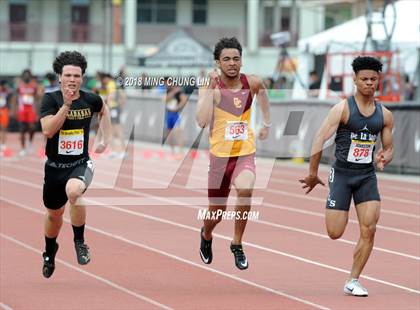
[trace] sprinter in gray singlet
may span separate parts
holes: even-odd
[[[328,196],[326,207],[326,228],[331,239],[337,239],[341,237],[348,221],[348,213],[352,196],[355,204],[360,228],[360,236],[354,252],[352,269],[344,287],[344,294],[356,296],[368,296],[368,290],[362,286],[358,280],[372,250],[377,223],[380,215],[380,196],[378,190],[374,162],[379,170],[383,170],[384,166],[392,160],[393,154],[392,134],[393,120],[391,112],[380,104],[375,102],[374,95],[379,82],[379,74],[382,70],[382,64],[378,59],[368,56],[355,58],[352,64],[354,73],[353,78],[356,88],[356,94],[340,102],[332,108],[317,134],[314,140],[311,153],[309,174],[306,178],[299,180],[308,193],[318,184],[325,184],[318,178],[318,169],[324,143],[336,132],[335,142],[336,146],[335,155],[336,159],[330,171],[329,180],[330,192]],[[382,147],[374,157],[375,145],[379,135],[381,135]]]

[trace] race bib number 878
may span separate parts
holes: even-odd
[[[66,155],[70,156],[75,155],[79,155],[83,154],[84,144],[84,129],[75,129],[73,130],[60,130],[59,134],[58,151],[59,155]]]
[[[372,155],[374,147],[374,142],[370,141],[366,141],[352,140],[352,142],[349,151],[347,160],[348,162],[359,163],[364,163],[362,164],[371,163],[372,161]]]

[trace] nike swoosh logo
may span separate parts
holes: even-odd
[[[248,265],[247,260],[246,258],[245,261],[240,263],[242,267],[246,267]]]
[[[209,262],[209,258],[206,259],[200,249],[200,255],[203,261],[207,264]]]
[[[72,150],[66,150],[66,154],[69,154],[73,152]]]

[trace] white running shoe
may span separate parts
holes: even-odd
[[[344,288],[344,293],[347,295],[351,295],[359,297],[364,297],[368,296],[368,292],[366,288],[362,286],[358,280],[359,279],[353,279],[349,281],[346,281]]]
[[[33,148],[32,144],[33,143],[29,142],[26,148],[26,154],[32,154]]]

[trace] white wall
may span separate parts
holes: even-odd
[[[325,27],[325,7],[320,6],[316,7],[312,6],[307,6],[309,7],[304,7],[300,9],[300,21],[299,19],[300,24],[299,26],[300,30],[299,37],[300,39],[308,37],[322,31]]]
[[[105,26],[104,24],[109,21],[106,21],[105,16],[104,1],[92,0],[90,2],[89,14],[89,18],[90,24],[95,25],[101,25]]]
[[[177,12],[176,21],[178,25],[191,25],[192,23],[192,6],[193,8],[192,0],[178,0],[177,3]]]
[[[243,27],[245,25],[246,15],[245,13],[246,1],[240,0],[208,0],[208,25],[213,26],[239,27]]]
[[[4,27],[2,26],[9,22],[9,6],[7,1],[0,1],[0,25],[3,25],[1,26],[0,27],[0,40],[6,40],[9,36],[7,27]]]
[[[57,14],[59,17],[60,24],[66,24],[70,25],[71,23],[71,8],[70,1],[57,1],[59,4],[59,11],[54,14]]]
[[[42,22],[41,29],[42,34],[41,39],[48,42],[54,42],[58,40],[58,31],[57,26],[60,22],[59,14],[56,13],[59,12],[59,4],[57,1],[53,1],[43,0],[41,3],[42,7],[41,18]]]

